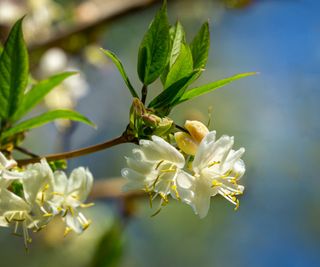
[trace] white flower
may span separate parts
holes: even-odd
[[[223,136],[219,139],[215,141],[216,132],[212,131],[207,134],[201,142],[199,146],[191,167],[192,175],[182,170],[177,177],[177,189],[180,199],[191,206],[196,214],[197,214],[202,218],[207,215],[210,205],[210,197],[220,194],[238,207],[239,203],[236,195],[242,194],[244,187],[236,183],[243,175],[245,171],[245,166],[243,162],[240,158],[245,151],[243,147],[236,151],[232,150],[232,148],[234,141],[233,137]]]
[[[184,167],[185,163],[184,156],[175,148],[163,139],[157,136],[152,136],[152,140],[140,140],[139,144],[139,148],[133,149],[133,157],[126,157],[128,168],[122,169],[122,176],[128,179],[128,183],[124,187],[125,190],[131,190],[142,189],[149,193],[154,192],[156,193],[154,197],[159,194],[162,198],[163,201],[167,202],[167,195],[171,193],[172,197],[176,195],[175,179],[180,169]]]
[[[44,215],[48,214],[44,208],[45,201],[49,199],[52,195],[50,192],[50,188],[52,189],[53,174],[45,159],[39,163],[33,164],[28,166],[26,171],[21,173],[23,177],[20,181],[22,185],[23,189],[19,192],[14,193],[4,188],[0,189],[0,210],[1,226],[7,226],[14,225],[14,232],[16,235],[21,225],[25,246],[31,241],[28,233],[28,229],[32,229],[35,231],[41,230],[49,221],[50,217]]]
[[[84,204],[92,188],[93,182],[93,177],[89,170],[82,167],[80,167],[72,171],[69,180],[63,171],[56,171],[54,174],[54,186],[53,199],[48,202],[50,202],[55,214],[61,213],[67,226],[65,234],[66,234],[72,230],[76,232],[76,233],[80,233],[87,229],[91,222],[80,212],[78,210],[79,208],[83,208],[91,206],[93,204]]]
[[[11,169],[17,166],[17,162],[11,159],[9,161],[0,151],[0,189],[2,188],[6,188],[10,185],[13,180],[21,179],[23,176],[22,174],[16,171],[12,171]]]

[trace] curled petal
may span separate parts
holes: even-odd
[[[84,202],[87,198],[92,188],[93,182],[93,177],[90,171],[87,169],[83,167],[79,167],[79,168],[73,170],[68,181],[67,193],[73,196],[80,202]]]

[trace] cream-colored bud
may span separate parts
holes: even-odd
[[[196,143],[188,133],[182,132],[178,132],[174,134],[178,147],[185,153],[191,155],[195,155],[198,147],[197,143]]]
[[[195,142],[200,143],[202,140],[209,132],[208,128],[201,122],[200,121],[192,120],[194,121],[187,120],[184,125],[185,127],[188,131]]]

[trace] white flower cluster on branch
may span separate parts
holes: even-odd
[[[89,170],[82,167],[73,170],[69,178],[69,180],[63,171],[57,171],[53,172],[46,160],[42,159],[40,163],[31,164],[21,171],[14,160],[9,160],[0,152],[0,226],[5,227],[13,227],[14,234],[23,235],[26,248],[31,241],[29,234],[29,230],[37,232],[44,228],[55,216],[60,215],[66,224],[66,228],[65,235],[71,231],[78,233],[82,232],[90,225],[90,221],[78,210],[92,205],[90,204],[84,204],[91,190],[93,182],[93,177]]]
[[[162,138],[157,136],[152,136],[152,140],[140,140],[138,148],[133,149],[133,155],[127,158],[128,168],[123,168],[122,173],[123,177],[127,178],[128,182],[125,186],[125,190],[138,189],[142,189],[149,193],[152,200],[157,196],[161,197],[161,205],[167,204],[169,194],[173,198],[181,201],[191,206],[196,214],[202,218],[207,215],[210,205],[210,198],[215,195],[219,194],[235,205],[238,209],[239,202],[236,196],[243,193],[244,186],[238,185],[238,181],[243,175],[245,171],[245,166],[241,158],[245,150],[242,148],[236,151],[232,149],[234,142],[234,138],[224,135],[216,140],[216,131],[209,132],[207,128],[201,123],[197,121],[187,121],[185,126],[189,132],[179,132],[175,134],[176,144],[177,148]]]

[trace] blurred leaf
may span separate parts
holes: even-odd
[[[16,134],[22,132],[35,128],[36,128],[53,121],[57,119],[65,119],[82,122],[91,126],[95,127],[95,125],[87,118],[79,113],[75,111],[69,110],[53,110],[55,111],[50,111],[36,117],[27,120],[20,123],[16,125],[4,132],[1,136],[2,139]]]
[[[101,49],[103,53],[111,59],[114,63],[118,69],[124,80],[130,92],[133,97],[138,97],[138,95],[132,85],[125,71],[121,62],[116,55],[112,52],[108,50],[102,49]]]
[[[192,55],[189,47],[185,44],[181,44],[180,51],[180,52],[174,63],[171,68],[167,76],[165,85],[165,89],[169,88],[172,84],[184,77],[188,76],[193,70],[193,64]]]
[[[22,27],[22,18],[15,23],[4,46],[0,59],[0,117],[5,119],[9,119],[14,113],[21,103],[24,91],[27,85],[28,79],[28,55],[26,45],[23,38]]]
[[[3,49],[2,45],[0,43],[0,56],[1,58],[1,54],[3,50]]]
[[[250,72],[248,73],[236,74],[236,75],[220,80],[198,87],[191,89],[184,93],[182,97],[180,99],[177,104],[181,103],[188,100],[192,99],[196,97],[210,92],[214,90],[224,86],[227,84],[239,79],[258,74],[255,72]]]
[[[146,85],[150,84],[158,78],[165,68],[167,63],[170,46],[169,24],[167,14],[167,6],[165,0],[161,9],[160,9],[151,23],[148,30],[145,35],[143,39],[139,49],[138,60],[138,74],[141,81]]]
[[[114,267],[119,266],[121,258],[123,251],[123,239],[122,230],[120,226],[120,222],[115,221],[112,226],[110,230],[109,228],[106,233],[102,237],[100,241],[97,246],[92,262],[91,267]]]
[[[194,69],[204,69],[206,65],[208,57],[210,45],[210,37],[209,26],[208,22],[205,22],[202,26],[190,45],[192,53],[193,59],[193,63]]]
[[[149,107],[152,108],[157,109],[160,114],[161,112],[161,115],[167,115],[170,110],[181,97],[184,93],[187,87],[194,79],[194,77],[198,75],[199,71],[200,70],[196,70],[189,74],[188,76],[184,77],[172,84],[169,88],[165,90],[156,97],[150,102]]]
[[[22,100],[22,102],[13,116],[13,120],[16,121],[18,120],[27,113],[40,102],[41,102],[46,95],[53,89],[58,85],[62,83],[65,79],[77,73],[75,72],[66,72],[52,76],[45,80],[41,81],[34,85],[28,93],[26,93]]]

